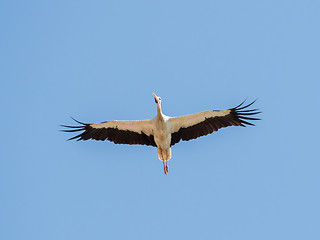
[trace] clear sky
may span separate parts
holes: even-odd
[[[320,239],[319,145],[320,33],[320,1],[275,0],[261,1],[139,1],[55,1],[32,0],[28,1],[2,1],[0,5],[0,82],[1,125],[0,150],[0,239],[8,240],[133,239],[242,239],[246,240],[295,239]],[[156,110],[152,92],[162,97],[162,108],[165,115],[176,116],[212,109],[227,109],[235,106],[248,96],[249,101],[259,98],[254,106],[264,111],[255,127],[229,127],[211,135],[187,142],[181,142],[173,147],[169,175],[165,176],[155,148],[144,146],[130,146],[96,141],[76,142],[66,141],[72,134],[60,132],[60,124],[74,124],[70,117],[89,123],[111,120],[136,120],[154,118]]]

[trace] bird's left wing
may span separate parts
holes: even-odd
[[[181,140],[187,141],[193,139],[197,138],[201,136],[207,135],[216,131],[221,128],[231,126],[236,126],[255,125],[247,121],[250,120],[261,120],[257,118],[249,117],[250,115],[254,115],[260,113],[255,109],[247,110],[247,107],[251,106],[255,101],[252,102],[246,106],[242,106],[245,101],[236,107],[226,110],[220,110],[206,111],[194,114],[178,117],[170,118],[171,132],[171,146],[177,143]]]
[[[92,124],[88,124],[80,122],[74,119],[78,123],[82,125],[78,126],[71,126],[61,125],[69,129],[65,130],[61,130],[67,132],[74,132],[83,131],[80,134],[67,140],[77,139],[78,141],[83,140],[93,139],[102,141],[107,140],[111,141],[117,144],[128,144],[132,145],[135,144],[156,146],[154,140],[152,124],[151,120],[124,121],[119,121],[115,120]]]

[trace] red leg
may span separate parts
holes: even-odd
[[[164,172],[167,176],[167,169],[164,161],[163,160]]]
[[[166,160],[166,171],[168,174],[168,162]]]

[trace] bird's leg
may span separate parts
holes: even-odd
[[[168,174],[168,162],[166,160],[166,171]]]
[[[163,161],[164,172],[167,176],[167,169],[165,163],[165,161]]]

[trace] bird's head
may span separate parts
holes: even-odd
[[[154,98],[157,105],[159,104],[160,106],[161,102],[161,97],[156,96],[154,93],[152,93]]]

